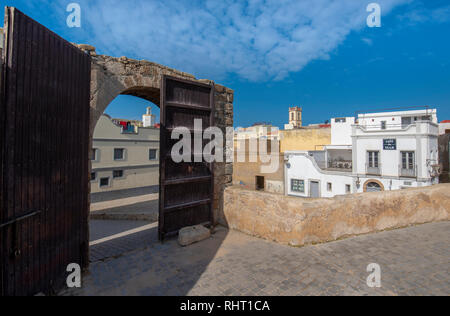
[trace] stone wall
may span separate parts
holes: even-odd
[[[259,148],[259,143],[256,143],[255,152],[250,152],[250,142],[247,138],[246,140],[234,141],[234,153],[233,176],[233,185],[240,186],[243,188],[253,190],[257,189],[256,177],[263,177],[265,185],[264,191],[273,193],[284,194],[284,155],[279,152],[279,143],[273,143],[277,145],[278,167],[276,171],[272,173],[262,173],[261,167],[271,165],[267,163],[262,163],[259,154],[261,150]],[[270,139],[267,143],[267,150],[270,155],[272,148],[272,146]],[[239,155],[240,151],[242,156],[244,162],[240,162]]]
[[[290,130],[281,131],[280,144],[280,151],[283,153],[287,151],[308,151],[321,150],[323,149],[323,145],[327,145],[331,144],[331,128],[304,128],[300,129]]]
[[[213,205],[214,211],[214,216],[216,224],[227,224],[223,221],[224,217],[224,192],[226,188],[232,185],[233,166],[233,162],[227,162],[227,157],[231,156],[233,144],[227,144],[224,152],[224,163],[215,163],[214,188],[215,192]],[[221,85],[215,84],[215,105],[216,109],[215,116],[215,125],[221,129],[224,136],[227,135],[226,132],[227,127],[233,127],[233,113],[234,91]]]
[[[229,227],[251,235],[294,246],[331,241],[350,236],[369,233],[430,222],[450,220],[450,184],[443,184],[432,187],[375,193],[366,193],[336,197],[331,199],[306,199],[283,196],[267,193],[251,191],[236,187],[227,188],[225,192],[225,219]]]
[[[210,84],[214,84],[212,80],[202,79],[196,79],[193,75],[146,60],[136,60],[125,57],[120,58],[97,54],[94,47],[83,44],[79,45],[73,44],[90,54],[92,58],[91,85],[91,95],[90,144],[92,145],[93,132],[100,117],[112,101],[120,94],[131,95],[145,99],[159,106],[160,102],[160,89],[162,76],[167,75],[178,78]],[[215,123],[225,134],[226,128],[233,126],[233,111],[234,91],[219,84],[215,84]],[[215,163],[215,176],[214,213],[216,225],[223,217],[223,194],[226,186],[231,185],[233,169],[232,163]]]

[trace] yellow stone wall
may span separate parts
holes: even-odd
[[[431,187],[372,193],[363,193],[359,194],[320,199],[298,198],[247,190],[237,187],[230,187],[225,190],[224,213],[225,217],[224,221],[230,229],[235,229],[250,235],[294,246],[332,241],[351,236],[404,227],[411,225],[450,220],[450,184],[439,184]]]
[[[287,151],[297,151],[318,150],[322,150],[324,145],[331,145],[331,128],[303,128],[305,129],[300,129],[281,131],[280,150],[283,153]]]

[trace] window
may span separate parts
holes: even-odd
[[[155,149],[149,149],[149,160],[157,160],[157,150]]]
[[[301,193],[305,193],[305,184],[304,180],[291,179],[291,191]]]
[[[346,185],[346,192],[345,190],[346,194],[350,194],[351,192],[351,185]]]
[[[386,130],[387,126],[387,122],[386,121],[382,121],[381,124],[381,128],[382,130]]]
[[[406,128],[410,125],[412,124],[412,118],[410,117],[402,117],[402,128]]]
[[[336,118],[335,121],[337,123],[346,123],[346,118]]]
[[[379,166],[379,152],[377,151],[368,151],[368,167],[371,168],[378,168]]]
[[[114,149],[114,160],[124,160],[125,158],[125,149]]]
[[[332,192],[332,183],[327,183],[327,188],[328,192]]]
[[[95,181],[97,177],[97,176],[95,172],[92,172],[91,175],[91,181]]]
[[[91,158],[90,156],[91,161],[97,161],[98,149],[94,148],[92,148],[91,151]]]
[[[380,184],[375,182],[371,182],[367,184],[365,192],[379,192],[383,191],[383,189],[380,185]]]
[[[410,170],[414,169],[415,161],[415,152],[403,152],[401,153],[402,157],[402,169],[405,169]]]
[[[108,187],[109,185],[109,183],[110,179],[108,178],[101,178],[100,181],[100,187]]]
[[[260,191],[264,191],[265,187],[265,178],[261,176],[257,176],[256,179],[256,190]]]
[[[122,170],[114,170],[113,173],[113,178],[122,178],[124,175],[124,171]]]

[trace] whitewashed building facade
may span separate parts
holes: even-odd
[[[91,193],[96,193],[114,191],[119,191],[137,188],[159,186],[159,162],[160,130],[151,126],[147,128],[134,126],[131,130],[125,130],[124,127],[114,123],[109,116],[103,114],[100,118],[95,129],[93,139],[93,146],[91,152],[91,162],[92,166],[91,179]]]
[[[413,187],[429,186],[438,183],[438,143],[439,127],[435,110],[425,110],[360,114],[357,118],[353,117],[339,118],[332,119],[332,144],[326,147],[324,151],[304,152],[285,152],[285,182],[287,195],[306,197],[332,197],[339,195],[372,191],[396,190]]]

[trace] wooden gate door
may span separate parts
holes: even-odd
[[[159,236],[162,241],[167,235],[176,234],[181,228],[199,224],[213,224],[213,219],[214,163],[207,163],[200,151],[194,153],[194,133],[201,135],[208,128],[214,125],[214,85],[208,85],[164,76],[162,80],[161,95],[161,116],[160,185]],[[176,163],[171,156],[172,148],[180,139],[171,139],[172,132],[179,127],[183,127],[190,131],[192,148],[191,161]],[[194,131],[194,119],[201,121],[201,130]],[[202,150],[206,142],[202,141]]]
[[[0,196],[0,248],[1,294],[9,296],[16,295],[31,295],[41,292],[48,293],[60,288],[65,282],[67,265],[73,263],[86,267],[88,252],[88,153],[89,139],[90,57],[77,48],[14,8],[7,7],[5,12],[4,47],[2,58],[2,91],[0,107],[0,147],[1,151]]]

